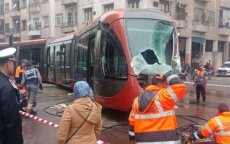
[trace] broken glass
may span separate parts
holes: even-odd
[[[165,73],[169,71],[169,70],[173,70],[180,69],[179,56],[175,50],[174,52],[175,47],[175,43],[176,39],[175,38],[174,29],[173,25],[169,22],[157,20],[147,19],[126,19],[126,30],[128,43],[131,56],[131,65],[136,75],[140,74],[140,73],[149,75],[157,73]]]

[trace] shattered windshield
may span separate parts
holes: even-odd
[[[174,28],[172,24],[168,22],[164,21],[147,19],[127,19],[126,22],[126,30],[128,43],[131,56],[132,57],[131,66],[133,69],[135,74],[138,75],[139,73],[148,74],[166,72],[171,69],[173,64],[177,60],[173,60],[174,56],[173,57],[174,49],[174,40],[175,42],[174,33]],[[181,64],[176,64],[179,65]]]

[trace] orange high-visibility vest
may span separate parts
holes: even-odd
[[[207,82],[208,77],[206,76],[208,76],[206,72],[203,70],[197,70],[195,73],[195,84],[206,84]]]
[[[179,144],[179,139],[176,133],[177,123],[175,113],[173,109],[175,104],[178,100],[182,99],[185,94],[186,88],[185,84],[178,83],[170,85],[168,88],[160,88],[153,85],[147,87],[143,95],[136,98],[133,103],[132,110],[130,114],[129,119],[130,128],[129,133],[130,137],[134,137],[136,144],[141,143],[139,144],[149,143],[153,144],[157,144],[162,141],[165,144]],[[168,81],[169,84],[169,80],[174,78],[179,79],[176,75],[172,75]]]
[[[204,137],[208,137],[212,134],[216,135],[215,136],[216,142],[219,144],[230,144],[230,112],[224,112],[211,119],[201,128],[201,132]]]
[[[23,72],[24,70],[20,67],[22,66],[18,66],[16,69],[15,76],[16,78],[20,78],[20,76]]]

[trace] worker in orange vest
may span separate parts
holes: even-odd
[[[18,87],[19,89],[21,87],[22,73],[24,72],[26,65],[26,61],[27,60],[23,59],[20,61],[20,65],[16,68],[15,76],[16,84]]]
[[[216,143],[221,144],[230,144],[230,113],[228,105],[224,103],[220,103],[218,107],[218,113],[215,117],[210,119],[200,130],[192,134],[188,137],[186,139],[192,141],[190,140],[195,140],[209,137],[210,135],[214,134],[216,142]]]
[[[185,94],[186,90],[186,86],[178,76],[169,71],[166,74],[154,75],[150,78],[147,83],[151,85],[146,87],[145,92],[134,100],[131,113],[130,112],[129,121],[130,127],[129,131],[130,141],[135,141],[136,144],[141,144],[145,143],[158,144],[158,143],[165,144],[179,144],[179,138],[176,132],[177,122],[174,110],[175,103],[179,100],[181,100]]]
[[[200,98],[200,93],[202,96],[202,105],[204,105],[206,100],[206,91],[205,91],[208,78],[208,74],[207,73],[204,69],[202,64],[200,64],[199,63],[198,68],[195,72],[194,87],[195,85],[196,90],[196,94],[197,104],[199,104]]]

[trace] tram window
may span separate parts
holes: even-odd
[[[40,64],[40,50],[42,49],[38,48],[28,48],[20,50],[20,54],[19,59],[26,59],[31,60],[34,67],[39,68]]]
[[[31,48],[32,58],[32,62],[34,66],[34,67],[39,68],[40,66],[40,50],[42,49],[38,48],[33,48],[32,50]]]
[[[125,57],[122,49],[121,48],[118,38],[117,40],[114,32],[110,29],[109,31],[108,29],[108,34],[107,34],[102,37],[102,41],[103,55],[101,61],[102,65],[102,69],[104,76],[104,78],[113,79],[127,79],[127,65]]]
[[[85,79],[87,75],[87,40],[88,39],[84,38],[80,40],[79,40],[76,46],[75,53],[75,72],[76,76],[74,76],[78,79]]]

